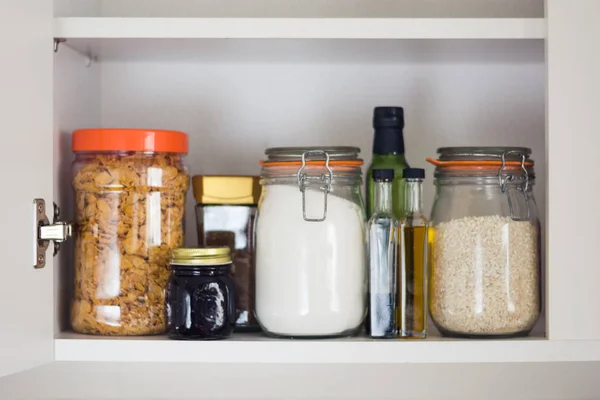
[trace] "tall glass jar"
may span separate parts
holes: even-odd
[[[358,331],[366,314],[367,306],[366,299],[367,277],[365,247],[365,214],[361,192],[362,181],[361,170],[362,160],[358,159],[360,149],[351,147],[308,147],[304,148],[273,148],[266,151],[268,159],[263,162],[262,181],[263,189],[257,221],[256,300],[257,318],[265,334],[283,337],[330,337],[352,335]]]
[[[261,192],[260,177],[256,176],[221,176],[194,176],[192,180],[193,184],[194,195],[197,201],[196,210],[198,241],[199,247],[206,247],[227,246],[231,249],[233,265],[231,274],[236,287],[236,331],[260,331],[259,327],[255,317],[255,236],[254,232],[257,207]]]
[[[431,217],[430,246],[430,311],[433,321],[443,335],[462,337],[503,337],[526,336],[534,326],[540,314],[541,304],[540,226],[533,188],[535,180],[534,163],[530,158],[531,150],[527,148],[497,147],[438,148],[439,160],[430,160],[435,166],[436,195]]]
[[[170,275],[169,265],[172,249],[182,246],[184,237],[183,224],[186,192],[189,186],[189,177],[182,160],[188,149],[187,135],[181,132],[122,129],[90,129],[73,132],[73,147],[76,157],[73,167],[74,177],[76,231],[75,252],[75,278],[74,297],[71,310],[71,325],[76,332],[105,335],[139,335],[163,333],[166,329],[165,316],[165,288]]]

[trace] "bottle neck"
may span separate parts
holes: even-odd
[[[392,181],[375,181],[375,213],[392,213]]]
[[[423,210],[423,196],[422,194],[423,190],[422,179],[407,179],[405,182],[405,196],[404,200],[405,212],[406,215],[415,214],[422,214]]]
[[[402,129],[396,128],[379,128],[375,130],[373,146],[373,154],[380,155],[392,154],[397,155],[403,155],[405,151],[404,146],[403,133]]]

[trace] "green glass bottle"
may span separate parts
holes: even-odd
[[[367,186],[366,190],[367,216],[369,218],[373,215],[375,207],[375,183],[372,177],[372,171],[375,169],[393,169],[395,173],[395,177],[392,186],[392,208],[396,218],[401,218],[404,210],[403,200],[404,186],[404,182],[402,178],[402,171],[409,166],[405,158],[403,133],[404,123],[404,115],[403,108],[399,107],[375,107],[374,112],[373,123],[374,131],[373,158],[368,173]]]

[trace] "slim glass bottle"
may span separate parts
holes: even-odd
[[[403,171],[403,177],[405,181],[404,215],[400,222],[399,235],[398,268],[397,279],[398,283],[397,300],[397,333],[402,338],[425,338],[427,334],[427,311],[426,307],[427,285],[426,274],[427,266],[427,235],[428,221],[423,212],[422,183],[426,174],[423,169],[409,168]]]
[[[396,292],[397,230],[400,222],[395,218],[392,208],[392,183],[394,179],[394,169],[375,169],[372,173],[372,177],[375,183],[375,212],[368,222],[369,246],[370,284],[370,307],[368,331],[373,338],[391,338],[396,337],[395,317]]]
[[[404,186],[402,176],[402,171],[409,166],[405,158],[404,151],[403,129],[404,127],[404,115],[403,108],[399,107],[377,107],[374,109],[373,124],[374,130],[373,157],[368,174],[367,187],[366,191],[367,195],[367,217],[371,217],[375,211],[375,185],[372,175],[372,171],[376,169],[390,169],[394,170],[395,176],[392,187],[393,195],[392,197],[393,209],[396,218],[401,218],[403,210],[403,196]]]

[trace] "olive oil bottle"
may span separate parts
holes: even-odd
[[[408,168],[403,171],[403,177],[405,182],[404,201],[404,215],[401,220],[398,240],[397,303],[396,330],[399,337],[404,338],[425,338],[427,334],[427,281],[426,277],[428,249],[428,222],[423,212],[422,184],[425,176],[424,169]]]

